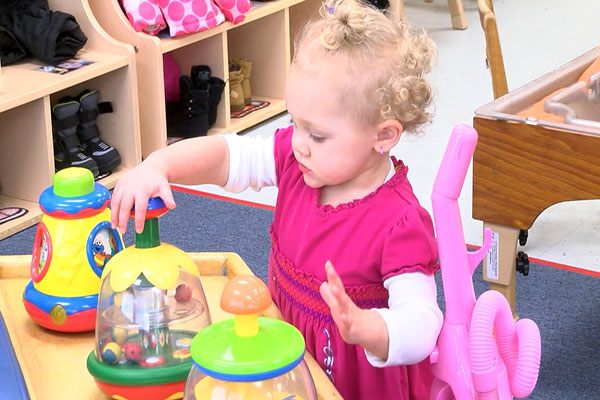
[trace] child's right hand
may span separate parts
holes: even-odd
[[[113,228],[117,228],[122,234],[126,232],[129,217],[131,209],[135,205],[134,227],[137,234],[143,231],[145,216],[147,210],[148,200],[153,197],[161,197],[168,209],[173,209],[176,205],[171,191],[166,169],[159,161],[150,157],[140,164],[123,175],[119,180],[113,192],[111,203],[111,224]]]

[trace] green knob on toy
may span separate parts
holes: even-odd
[[[95,188],[93,175],[91,171],[85,168],[77,167],[70,167],[61,170],[56,173],[53,178],[53,191],[54,195],[64,197],[78,197],[93,193]]]

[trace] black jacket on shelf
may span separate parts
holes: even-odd
[[[48,64],[54,65],[75,56],[80,49],[86,44],[87,38],[73,16],[64,12],[49,10],[47,0],[0,0],[0,56],[2,65],[13,63],[27,56],[31,56]]]

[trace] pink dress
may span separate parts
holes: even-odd
[[[420,271],[432,275],[437,269],[438,254],[430,216],[419,204],[407,179],[407,168],[400,162],[394,161],[397,173],[368,197],[334,207],[318,204],[319,190],[308,187],[304,182],[291,148],[292,127],[277,131],[275,138],[275,161],[279,192],[271,231],[272,247],[269,264],[269,286],[273,298],[285,318],[303,333],[308,350],[333,382],[345,399],[396,399],[401,400],[428,399],[432,376],[428,359],[416,365],[379,368],[369,365],[362,347],[346,344],[342,339],[327,307],[319,293],[319,286],[325,280],[324,265],[328,258],[332,261],[343,281],[347,292],[360,308],[387,308],[388,293],[382,284],[385,279],[402,273]]]

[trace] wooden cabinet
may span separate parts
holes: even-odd
[[[122,161],[120,166],[109,176],[99,182],[111,189],[122,172],[141,162],[139,120],[137,98],[137,85],[134,49],[115,40],[102,29],[91,12],[90,3],[105,3],[95,0],[48,0],[50,8],[68,13],[74,16],[88,39],[87,43],[77,56],[94,62],[77,70],[61,75],[34,70],[44,64],[34,59],[2,67],[0,71],[0,207],[22,207],[28,210],[27,214],[11,221],[0,224],[0,240],[37,223],[41,218],[41,211],[38,206],[38,199],[43,190],[52,184],[52,178],[55,172],[52,133],[51,108],[62,96],[75,96],[85,89],[99,89],[102,101],[112,101],[114,112],[98,117],[97,124],[103,139],[119,151]]]
[[[225,22],[209,30],[170,38],[163,38],[135,32],[116,0],[90,2],[94,14],[105,30],[119,41],[134,45],[136,52],[142,151],[143,158],[166,145],[167,137],[162,55],[170,52],[178,64],[181,74],[190,74],[191,66],[203,64],[210,67],[213,75],[228,82],[228,59],[243,57],[253,62],[251,81],[252,99],[269,101],[270,105],[238,119],[230,118],[229,86],[226,86],[218,109],[216,122],[208,134],[236,131],[242,131],[286,110],[284,91],[286,75],[290,64],[292,38],[296,29],[309,17],[316,14],[321,3],[316,0],[277,0],[265,2],[255,2],[243,22],[235,25]]]

